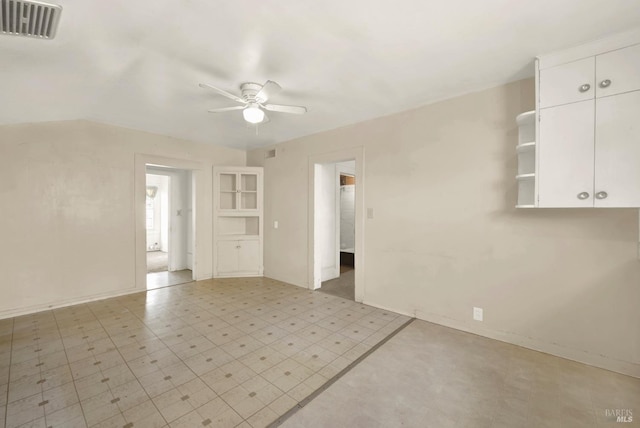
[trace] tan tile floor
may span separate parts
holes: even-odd
[[[149,291],[0,321],[0,427],[179,427],[221,426],[262,427],[274,421],[407,321],[406,317],[329,295],[313,292],[266,278],[246,278],[204,281]]]
[[[336,427],[365,428],[409,427],[464,428],[626,428],[640,427],[640,379],[616,373],[498,341],[422,321],[416,319],[282,424],[283,428],[313,428]],[[617,422],[616,410],[633,418],[630,422]]]

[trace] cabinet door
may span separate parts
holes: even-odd
[[[236,210],[238,206],[237,200],[238,196],[237,173],[219,173],[217,178],[218,180],[218,195],[217,208],[221,210]]]
[[[606,53],[596,57],[596,96],[601,97],[623,93],[640,89],[640,45],[635,45],[630,47]]]
[[[539,82],[540,92],[540,107],[543,108],[581,101],[594,98],[595,60],[594,56],[585,59],[540,70]]]
[[[596,107],[595,180],[595,207],[640,207],[640,91],[633,92],[597,99]],[[606,192],[606,198],[602,193],[598,199],[598,192]]]
[[[538,148],[539,152],[538,191],[539,207],[593,207],[594,161],[594,100],[580,102],[541,110],[540,115],[540,139]],[[579,196],[585,192],[589,194],[584,199]]]
[[[217,252],[216,256],[217,266],[216,265],[217,274],[224,274],[233,273],[238,270],[238,255],[239,245],[238,241],[219,240],[216,247]]]
[[[238,258],[238,271],[245,273],[259,273],[260,269],[260,240],[243,240],[239,241]]]
[[[240,199],[240,209],[245,210],[258,210],[258,193],[259,175],[256,173],[239,173],[240,185],[239,191]]]

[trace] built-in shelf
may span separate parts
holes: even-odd
[[[516,176],[516,179],[519,180],[533,180],[535,177],[535,173],[529,173],[525,174],[520,174]]]
[[[518,164],[516,176],[518,187],[518,199],[516,204],[516,208],[534,208],[535,204],[536,174],[536,110],[523,113],[517,116],[516,120],[518,127],[518,142],[516,149]]]
[[[535,150],[536,144],[535,142],[528,142],[526,143],[520,144],[516,146],[516,151],[519,153],[523,153]]]
[[[213,277],[261,276],[263,272],[263,211],[262,196],[263,186],[262,182],[263,170],[259,167],[214,167],[214,244]]]
[[[534,110],[522,113],[516,117],[516,121],[518,125],[519,126],[524,125],[531,124],[535,122],[535,110]]]
[[[260,218],[257,216],[221,216],[218,217],[218,235],[223,236],[230,235],[237,236],[259,236],[260,234],[259,228]]]

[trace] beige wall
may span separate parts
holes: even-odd
[[[137,154],[196,161],[202,166],[202,178],[207,188],[198,193],[205,218],[199,218],[201,243],[197,256],[202,277],[212,272],[211,165],[245,165],[246,152],[211,145],[194,143],[157,135],[83,121],[1,126],[0,131],[0,317],[94,298],[136,291],[136,265],[134,203],[135,159]],[[139,254],[144,255],[144,242]],[[144,168],[141,172],[144,181]]]
[[[277,145],[277,157],[265,160],[263,148],[249,152],[248,164],[265,166],[265,226],[278,219],[279,229],[265,228],[265,275],[307,287],[308,157],[356,146],[365,146],[365,206],[374,209],[374,218],[365,221],[364,302],[439,323],[630,374],[640,377],[640,262],[637,258],[638,211],[632,209],[516,210],[516,114],[534,108],[533,80],[526,80]],[[472,306],[484,307],[484,322],[472,321]]]

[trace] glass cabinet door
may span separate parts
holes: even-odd
[[[258,175],[254,173],[241,173],[240,175],[240,206],[242,210],[254,210],[258,209]]]
[[[259,174],[250,172],[246,173],[224,172],[218,173],[219,199],[219,210],[231,210],[235,211],[242,210],[249,210],[254,211],[259,209],[258,204],[258,182]]]
[[[237,209],[237,174],[233,173],[219,173],[219,187],[220,191],[219,198],[219,208],[225,210],[233,210]]]

